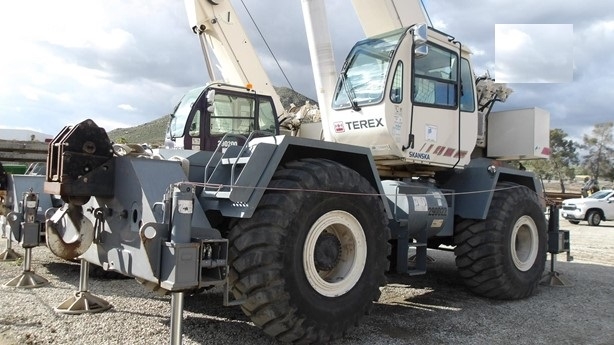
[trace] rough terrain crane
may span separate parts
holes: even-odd
[[[509,167],[504,160],[548,157],[548,113],[537,109],[496,113],[490,111],[495,100],[507,97],[506,90],[474,77],[469,60],[470,52],[452,37],[418,22],[359,41],[349,53],[335,86],[330,83],[332,54],[326,35],[317,32],[325,21],[322,1],[302,0],[313,65],[321,68],[316,76],[321,108],[329,108],[322,112],[323,141],[278,134],[274,115],[263,126],[260,105],[272,110],[276,101],[242,86],[211,85],[185,104],[190,113],[184,118],[175,117],[176,138],[185,138],[188,131],[220,128],[249,119],[244,133],[229,133],[216,140],[215,150],[202,145],[196,132],[183,141],[184,150],[173,150],[174,159],[167,160],[115,155],[105,131],[90,120],[63,129],[50,144],[45,191],[61,195],[66,204],[47,219],[47,238],[71,257],[81,257],[84,268],[91,263],[134,277],[155,288],[168,291],[172,295],[171,342],[180,342],[183,293],[223,285],[227,304],[240,304],[244,312],[269,335],[286,342],[324,342],[343,336],[372,306],[386,280],[386,270],[412,275],[426,273],[426,247],[454,246],[459,273],[473,292],[493,298],[514,299],[527,297],[535,291],[543,273],[548,248],[542,186],[532,173]],[[196,32],[221,27],[225,12],[208,17],[202,7],[224,6],[225,2],[195,0]],[[87,292],[86,285],[76,294],[74,304],[90,311],[104,308],[104,302]],[[416,264],[408,265],[409,247],[415,247]],[[330,103],[320,101],[320,95],[330,98]],[[67,241],[77,234],[81,241]]]

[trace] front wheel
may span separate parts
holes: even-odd
[[[467,286],[475,293],[488,297],[500,299],[518,299],[526,297],[534,293],[544,271],[547,246],[547,228],[545,218],[535,193],[526,187],[510,183],[499,183],[493,197],[486,220],[463,220],[455,226],[455,251],[457,267]]]
[[[268,334],[283,342],[322,343],[340,337],[371,309],[373,301],[379,298],[381,286],[386,282],[384,274],[388,267],[387,256],[389,252],[387,220],[382,201],[368,182],[355,171],[332,161],[317,159],[290,162],[277,171],[252,218],[239,220],[230,232],[229,273],[230,287],[236,299],[245,298],[241,307],[247,316]]]
[[[588,213],[587,218],[588,224],[591,226],[599,226],[599,223],[600,225],[602,219],[601,214],[597,211],[593,210]]]

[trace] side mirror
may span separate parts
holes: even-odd
[[[206,95],[207,107],[207,112],[212,113],[213,113],[215,108],[214,109],[215,90],[213,89],[209,89]]]
[[[428,40],[428,29],[426,24],[415,24],[412,31],[411,30],[414,44],[414,54],[417,58],[422,57],[428,55],[428,46],[425,44]]]
[[[211,89],[207,91],[206,98],[206,102],[207,100],[208,105],[212,105],[214,103],[215,95],[215,90],[213,89]]]
[[[414,50],[415,57],[418,58],[428,55],[428,46],[424,44],[425,45],[416,46]]]
[[[413,40],[416,46],[421,45],[426,43],[428,39],[428,29],[426,24],[422,23],[423,24],[418,24],[414,25],[413,30],[412,29]]]

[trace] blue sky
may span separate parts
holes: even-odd
[[[160,117],[170,112],[183,93],[208,81],[198,40],[190,31],[182,2],[161,0],[57,0],[52,2],[41,0],[0,2],[0,40],[4,48],[0,58],[0,128],[26,128],[55,135],[64,125],[77,123],[86,118],[92,118],[108,130],[140,124]],[[614,2],[595,0],[542,1],[518,0],[513,2],[498,0],[430,0],[425,4],[434,26],[454,36],[474,51],[473,64],[478,75],[488,71],[497,78],[497,74],[512,81],[524,81],[510,84],[515,91],[502,109],[538,106],[551,112],[551,128],[561,128],[578,140],[596,123],[614,120],[610,104],[614,81]],[[295,89],[308,96],[315,97],[308,52],[306,47],[300,1],[243,0],[275,53]],[[327,1],[331,33],[337,61],[339,65],[354,42],[364,37],[349,0]],[[261,54],[261,58],[275,86],[288,86],[249,21],[243,19],[244,24],[253,34],[252,41]],[[496,26],[523,33],[541,44],[517,44],[518,50],[511,49],[511,40],[497,40]],[[566,79],[527,79],[555,64],[563,65]],[[241,2],[233,0],[239,16],[246,18]],[[544,42],[540,36],[553,27],[566,30],[555,30]]]

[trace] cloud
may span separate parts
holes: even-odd
[[[209,81],[197,37],[190,30],[182,2],[162,0],[25,0],[0,2],[0,39],[4,48],[0,58],[0,114],[3,126],[31,128],[54,135],[66,124],[74,124],[90,117],[108,129],[140,124],[157,118],[171,111],[184,92]],[[525,77],[542,73],[543,61],[566,66],[572,61],[573,82],[557,84],[532,84],[514,83],[510,85],[515,91],[507,102],[496,107],[524,108],[538,105],[552,113],[551,125],[579,138],[585,128],[612,118],[610,102],[614,79],[614,53],[614,2],[597,0],[565,1],[543,0],[539,2],[524,0],[514,1],[439,0],[425,2],[434,27],[451,34],[474,52],[471,64],[478,74],[494,70],[503,61],[495,50],[495,29],[497,24],[509,24],[519,29],[523,24],[573,24],[573,32],[561,36],[565,40],[557,45],[571,44],[574,48],[545,56],[535,53],[526,46],[521,47],[529,61],[518,55],[518,61],[509,61],[505,71],[513,71],[520,65],[525,68],[509,75]],[[243,0],[295,89],[313,98],[315,94],[300,1]],[[364,37],[350,1],[326,1],[336,63],[338,70],[354,43]],[[239,0],[227,0],[232,1],[275,86],[288,86]],[[541,40],[540,35],[528,33],[534,42]],[[572,59],[555,59],[570,52]],[[117,105],[129,105],[133,110],[120,109]],[[501,71],[496,70],[496,75],[499,80]],[[558,74],[545,75],[549,79]]]
[[[512,83],[564,83],[573,81],[573,39],[573,24],[495,24],[495,77],[499,82]]]
[[[133,112],[137,110],[136,108],[128,104],[121,104],[117,106],[118,108],[126,111]]]

